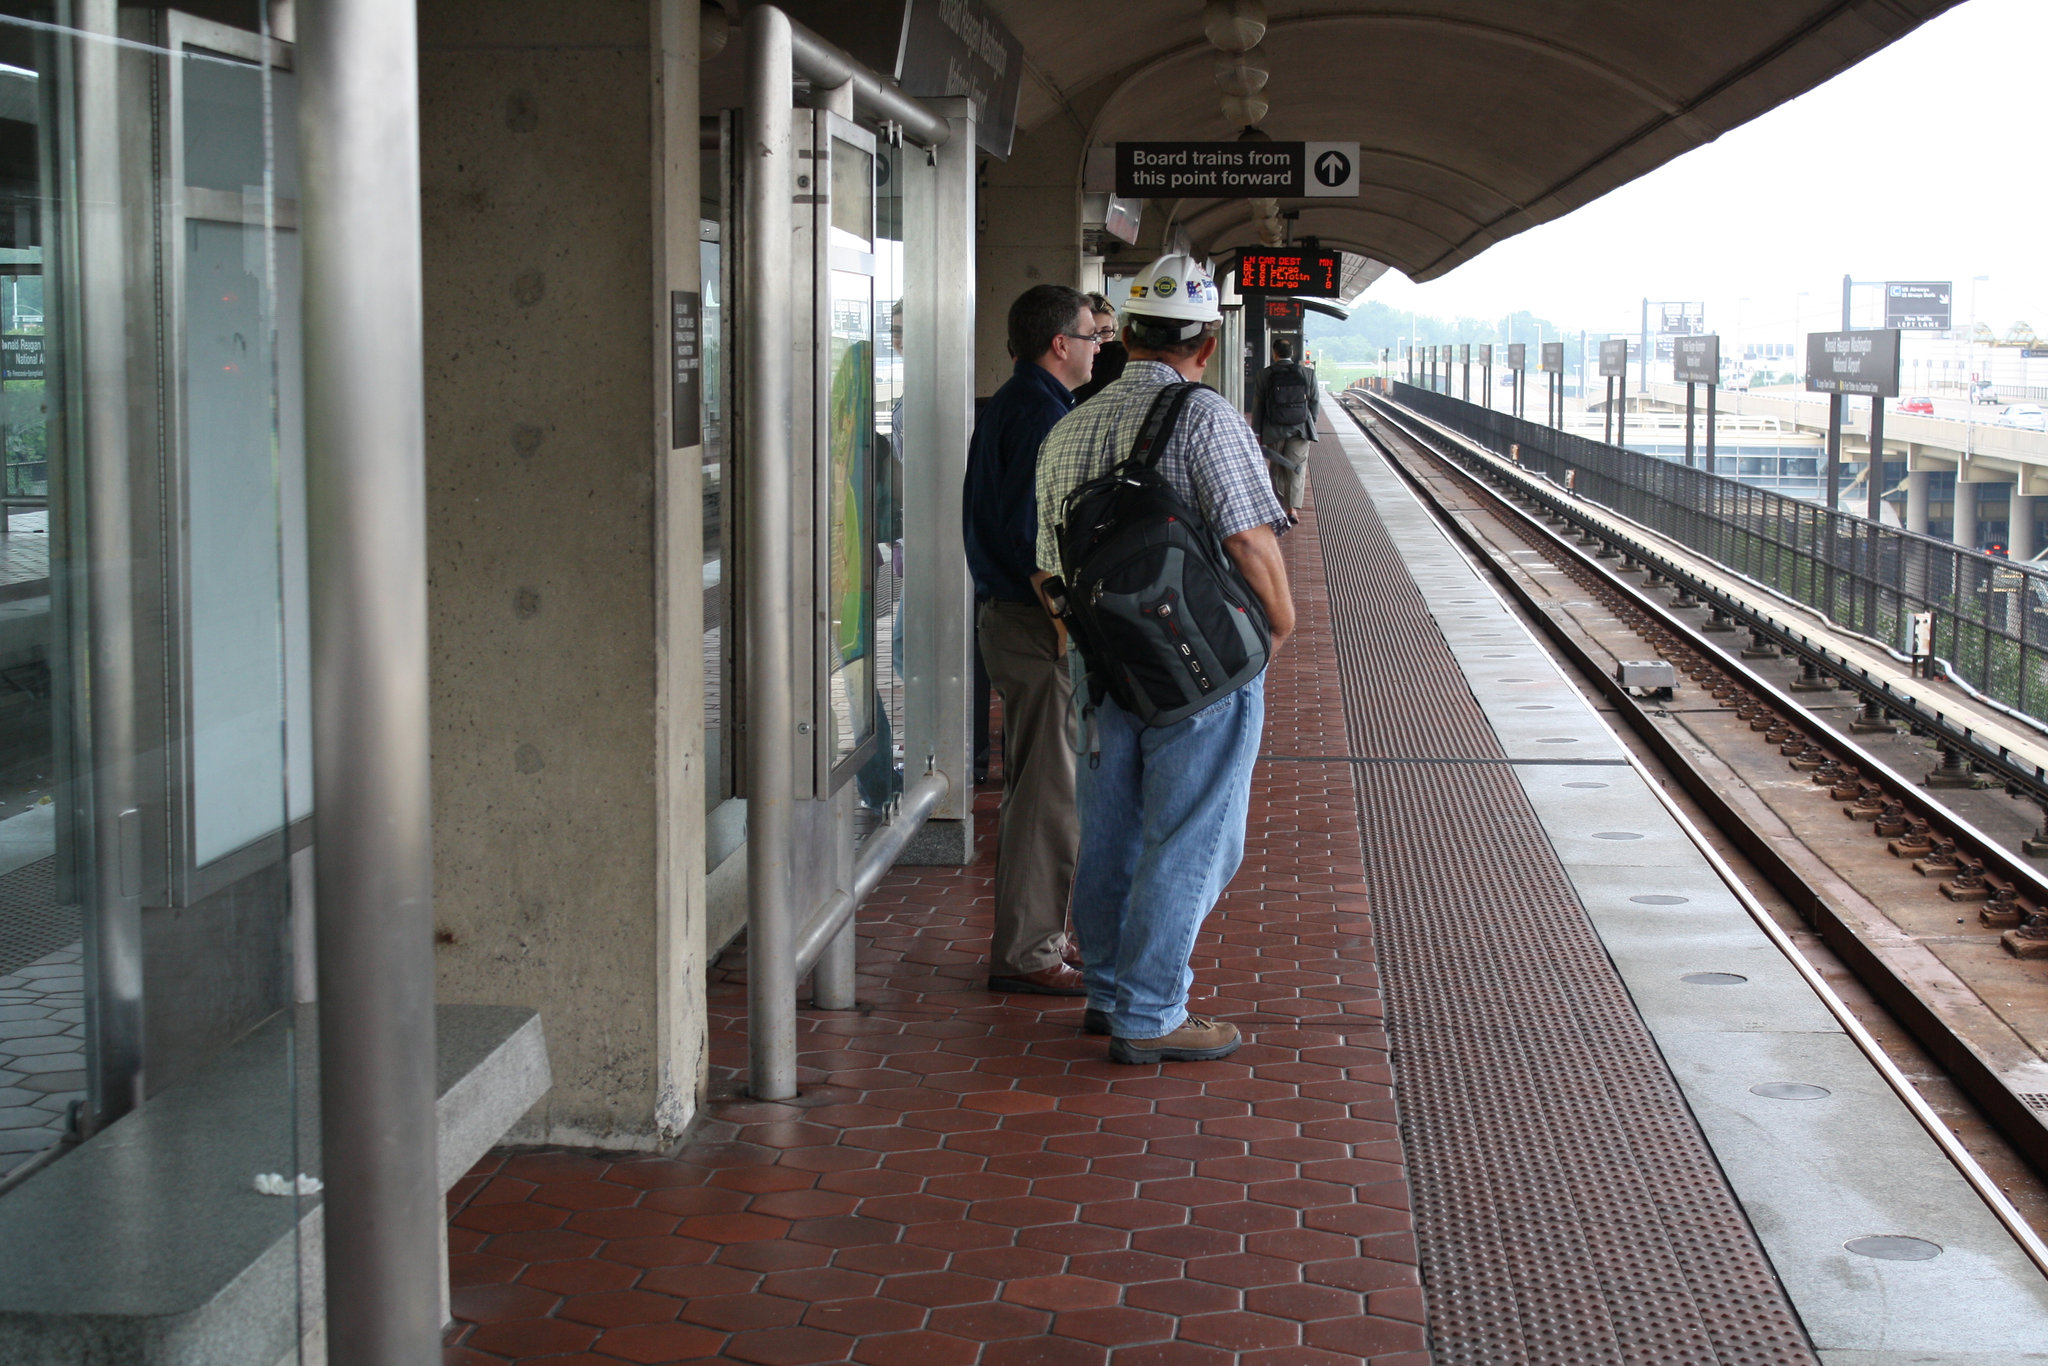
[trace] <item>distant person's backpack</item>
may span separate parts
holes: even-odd
[[[1275,366],[1267,373],[1263,419],[1265,425],[1277,427],[1293,427],[1311,423],[1314,416],[1314,398],[1308,376],[1298,364],[1287,362]]]
[[[1191,394],[1205,385],[1169,384],[1155,399],[1129,456],[1106,475],[1082,484],[1065,498],[1056,535],[1063,577],[1046,584],[1048,596],[1066,621],[1088,671],[1091,704],[1106,694],[1148,726],[1173,725],[1255,679],[1267,664],[1271,632],[1262,604],[1201,514],[1183,503],[1156,465]]]

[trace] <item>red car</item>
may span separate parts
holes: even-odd
[[[1934,406],[1931,398],[1922,396],[1900,398],[1895,411],[1908,414],[1934,415]]]

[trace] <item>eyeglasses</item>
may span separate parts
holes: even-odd
[[[1073,339],[1091,343],[1098,347],[1104,344],[1106,339],[1099,333],[1084,334],[1070,333],[1062,333],[1058,335]]]
[[[1114,327],[1098,329],[1094,337],[1099,346],[1116,340],[1117,332]]]

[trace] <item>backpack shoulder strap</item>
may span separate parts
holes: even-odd
[[[1206,387],[1198,382],[1184,381],[1167,385],[1156,396],[1126,462],[1145,467],[1155,467],[1177,425],[1181,413],[1193,392]]]

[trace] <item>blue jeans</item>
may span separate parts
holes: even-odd
[[[1078,764],[1077,801],[1082,836],[1070,912],[1084,959],[1088,1007],[1110,1014],[1113,1036],[1135,1039],[1157,1038],[1176,1030],[1187,1016],[1191,953],[1201,924],[1240,864],[1244,847],[1250,783],[1263,731],[1263,676],[1174,726],[1148,728],[1109,699],[1097,710],[1100,762]]]

